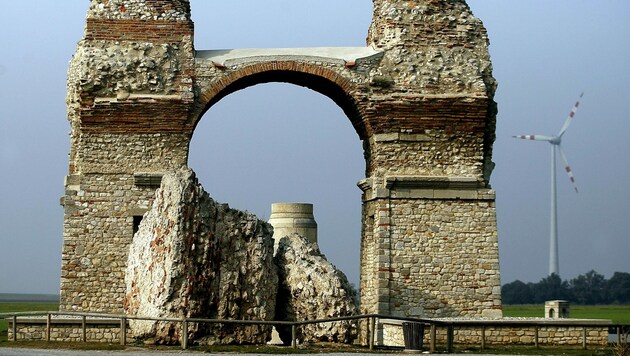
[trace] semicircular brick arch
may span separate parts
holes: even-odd
[[[347,114],[364,145],[367,175],[358,184],[362,192],[361,273],[361,312],[416,317],[501,316],[500,283],[495,198],[490,182],[496,113],[495,88],[486,30],[463,0],[374,0],[374,15],[365,47],[347,48],[198,50],[194,45],[194,30],[188,0],[133,0],[122,7],[108,0],[90,0],[85,33],[70,64],[68,83],[68,119],[71,125],[69,171],[65,181],[64,210],[64,236],[61,279],[61,309],[119,313],[123,310],[125,267],[136,221],[151,205],[162,173],[187,166],[190,139],[203,113],[225,95],[248,86],[275,80],[306,86],[333,99]]]
[[[357,101],[352,95],[357,91],[350,79],[329,68],[314,64],[291,61],[280,61],[272,60],[248,65],[230,72],[223,67],[224,71],[223,75],[201,87],[198,99],[202,110],[197,118],[197,123],[201,118],[202,114],[224,97],[239,90],[258,84],[273,82],[283,82],[306,87],[330,98],[341,108],[350,120],[361,140],[367,138],[367,133]]]

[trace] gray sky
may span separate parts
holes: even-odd
[[[494,158],[496,166],[491,182],[497,193],[502,283],[519,280],[536,282],[548,273],[550,150],[548,143],[514,140],[511,135],[557,133],[581,91],[585,92],[580,109],[563,142],[581,193],[575,194],[566,176],[558,166],[560,274],[566,280],[593,269],[610,277],[614,271],[630,272],[630,165],[628,161],[630,104],[630,2],[585,0],[468,0],[473,12],[484,21],[490,35],[494,74],[500,85],[496,96],[499,112]],[[272,201],[314,202],[322,251],[357,284],[359,271],[360,190],[354,184],[365,175],[360,140],[339,108],[330,99],[304,88],[285,84],[267,84],[244,89],[225,98],[205,114],[192,139],[190,163],[211,196],[236,208],[249,210],[267,220]],[[0,13],[0,248],[0,292],[58,293],[64,211],[59,203],[68,166],[69,128],[65,112],[65,85],[68,62],[83,31],[88,1],[25,0],[5,2]],[[371,0],[307,0],[237,1],[191,0],[197,49],[275,47],[363,46],[372,14]]]

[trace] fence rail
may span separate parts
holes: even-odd
[[[130,320],[165,322],[174,322],[182,324],[182,336],[181,345],[182,349],[187,349],[189,343],[187,330],[190,323],[230,324],[253,325],[280,325],[291,326],[292,332],[292,347],[297,348],[297,327],[303,325],[345,321],[367,321],[367,341],[370,351],[375,348],[376,320],[392,320],[421,323],[430,328],[429,337],[429,352],[435,352],[437,348],[437,340],[436,331],[438,327],[446,329],[446,349],[450,354],[453,350],[454,340],[454,329],[459,328],[481,328],[480,344],[482,349],[486,346],[485,328],[535,328],[535,346],[539,347],[539,328],[583,328],[582,339],[582,346],[585,350],[587,346],[587,329],[613,328],[617,330],[617,343],[621,343],[622,331],[630,328],[630,324],[615,324],[606,320],[557,319],[553,320],[517,320],[511,319],[483,320],[475,320],[455,319],[451,320],[402,317],[378,314],[369,314],[314,320],[292,321],[229,320],[221,319],[187,318],[160,318],[114,314],[52,311],[1,313],[0,319],[7,319],[11,322],[12,340],[17,342],[17,326],[20,321],[17,317],[43,317],[40,322],[46,324],[46,340],[50,341],[52,324],[81,324],[83,343],[86,339],[88,322],[93,325],[103,324],[116,325],[120,328],[120,345],[127,345],[127,325]],[[54,320],[52,316],[61,317],[72,317],[77,319]],[[33,319],[22,320],[22,324],[35,323]]]

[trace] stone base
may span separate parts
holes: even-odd
[[[485,345],[522,344],[535,344],[536,338],[534,327],[485,327]],[[539,327],[538,336],[538,345],[582,345],[584,328],[580,327],[567,325],[566,327]],[[402,326],[402,321],[396,320],[383,319],[378,322],[375,344],[380,346],[397,347],[404,347],[404,342]],[[454,332],[454,344],[461,344],[482,345],[482,327],[456,326]],[[587,328],[587,345],[604,346],[608,344],[608,326],[604,325],[594,328]],[[446,344],[447,336],[447,329],[439,326],[436,330],[436,344],[441,345]],[[426,350],[430,342],[430,328],[426,327],[424,333],[423,345]]]
[[[78,318],[53,318],[50,330],[50,337],[47,336],[47,323],[45,318],[18,318],[16,331],[15,340],[46,340],[64,342],[81,342],[84,340],[82,320]],[[120,320],[110,319],[105,319],[93,320],[86,320],[85,331],[85,341],[90,342],[117,343],[121,341],[120,328]],[[8,323],[8,340],[14,340],[13,329],[13,322],[9,318]],[[127,337],[133,337],[128,334]]]

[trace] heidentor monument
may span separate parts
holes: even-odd
[[[490,185],[496,111],[495,88],[486,30],[463,0],[429,1],[373,0],[374,13],[365,46],[351,48],[252,49],[219,50],[196,48],[189,0],[92,0],[87,13],[85,31],[69,67],[67,105],[71,131],[68,175],[65,180],[64,223],[61,281],[61,310],[123,313],[127,286],[125,282],[130,247],[146,213],[152,208],[163,176],[188,167],[189,144],[202,115],[228,94],[262,83],[283,82],[304,86],[332,99],[344,111],[364,148],[365,177],[357,184],[362,191],[361,235],[360,312],[415,317],[497,317],[501,315],[499,262],[495,194]]]

